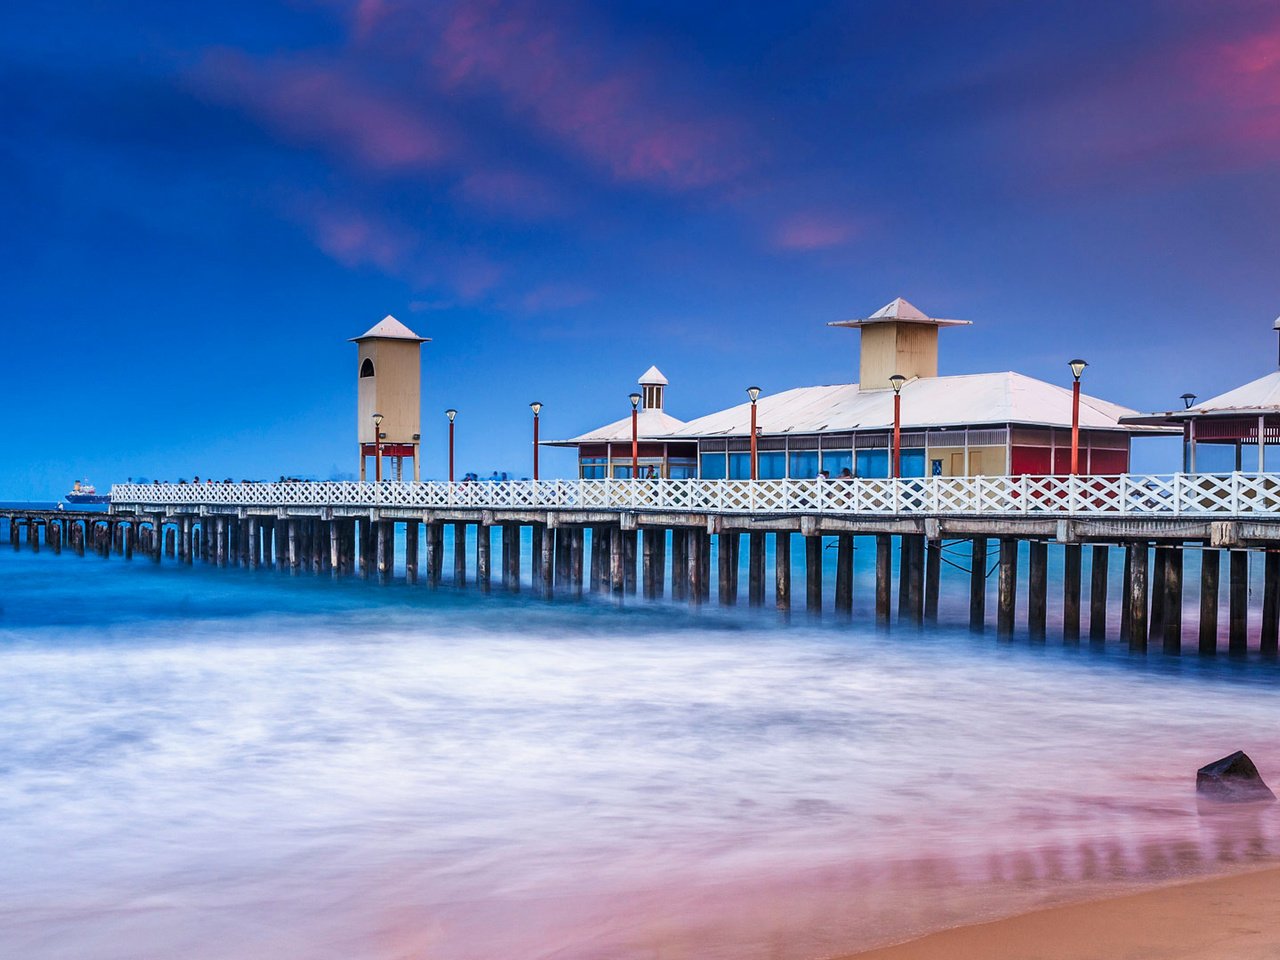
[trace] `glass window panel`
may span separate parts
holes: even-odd
[[[819,468],[818,461],[818,452],[814,451],[792,451],[789,456],[789,477],[798,479],[813,478],[817,476]]]
[[[853,465],[853,456],[851,451],[824,451],[821,458],[822,464],[822,469],[828,472],[831,478],[839,478],[846,469],[851,472]]]
[[[693,465],[673,464],[669,468],[669,474],[671,479],[690,479],[694,477],[695,471]]]
[[[750,454],[749,453],[729,453],[729,470],[728,475],[729,479],[741,480],[750,479]]]
[[[726,479],[726,456],[722,452],[714,454],[703,454],[700,458],[700,477],[704,479]]]
[[[780,479],[786,477],[786,455],[783,451],[776,452],[761,452],[757,453],[758,473],[760,479]]]
[[[868,478],[887,478],[889,474],[888,450],[880,448],[862,449],[857,451],[856,456],[855,474],[859,477]]]
[[[900,477],[922,477],[926,475],[926,461],[924,448],[915,448],[901,450],[900,465]]]

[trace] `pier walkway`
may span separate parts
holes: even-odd
[[[396,540],[404,536],[404,577],[418,582],[420,549],[425,551],[422,576],[430,587],[442,584],[445,532],[452,533],[452,584],[491,589],[492,528],[500,532],[499,580],[505,589],[520,590],[522,554],[528,556],[534,589],[547,597],[597,591],[618,597],[671,598],[697,604],[711,600],[711,560],[716,556],[719,604],[737,604],[742,540],[746,537],[748,604],[764,605],[767,557],[774,558],[772,601],[781,612],[791,610],[792,537],[803,538],[805,608],[815,615],[823,611],[824,538],[836,547],[834,613],[852,615],[854,537],[875,538],[875,621],[914,623],[936,621],[943,550],[962,549],[970,581],[969,627],[986,629],[988,576],[996,574],[995,625],[1000,636],[1013,633],[1021,565],[1026,567],[1026,631],[1036,640],[1047,632],[1049,547],[1062,550],[1061,632],[1068,642],[1081,637],[1082,549],[1089,546],[1088,636],[1099,643],[1116,636],[1139,652],[1155,637],[1169,654],[1183,649],[1183,557],[1190,549],[1200,553],[1199,649],[1207,654],[1218,649],[1221,554],[1228,555],[1227,649],[1241,653],[1253,644],[1248,622],[1250,558],[1262,562],[1263,599],[1256,646],[1275,654],[1280,632],[1280,473],[1226,474],[798,480],[570,480],[445,483],[292,482],[115,485],[109,514],[6,513],[14,547],[24,526],[29,544],[67,542],[79,553],[162,556],[191,561],[387,578],[393,575]],[[1124,549],[1122,587],[1114,609],[1108,603],[1108,562],[1113,547]],[[526,551],[522,528],[532,528]]]

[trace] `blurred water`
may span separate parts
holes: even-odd
[[[1260,661],[1133,659],[1117,650],[1005,644],[948,630],[881,635],[854,625],[778,627],[769,616],[657,606],[574,605],[329,579],[10,553],[0,553],[0,957],[41,958],[231,957],[402,958],[793,958],[826,956],[937,926],[1068,898],[1266,862],[1278,846],[1275,810],[1198,811],[1193,790],[1195,767],[1241,747],[1265,773],[1278,778],[1276,664]]]

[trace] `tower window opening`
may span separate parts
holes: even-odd
[[[644,409],[662,409],[662,387],[655,385],[644,385]]]
[[[375,376],[373,361],[369,358],[365,358],[361,366],[359,376],[361,378],[370,378]]]

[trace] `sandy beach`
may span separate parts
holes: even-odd
[[[1280,867],[1231,876],[1170,886],[1141,893],[1041,910],[990,922],[946,930],[908,942],[847,956],[841,960],[1050,960],[1274,960],[1280,953]]]

